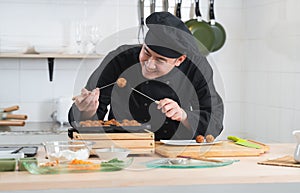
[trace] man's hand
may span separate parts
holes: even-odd
[[[86,90],[88,89],[83,88],[81,91],[81,95],[74,97],[75,103],[75,104],[80,111],[84,113],[83,114],[85,118],[89,118],[93,116],[96,112],[99,105],[99,101],[98,100],[100,95],[100,91],[99,88],[96,88],[91,91]]]
[[[178,103],[173,100],[166,98],[161,100],[160,100],[158,105],[157,108],[160,109],[161,109],[162,113],[164,113],[166,116],[167,117],[173,120],[179,121],[182,122],[187,120],[187,115],[185,111],[178,105]]]

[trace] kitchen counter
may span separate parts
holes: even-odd
[[[1,145],[22,144],[40,144],[45,141],[54,140],[67,140],[68,138],[67,132],[70,127],[69,125],[61,125],[57,123],[51,122],[26,122],[25,126],[15,126],[5,127],[1,126],[0,129],[0,143]]]
[[[228,158],[229,159],[239,159],[240,161],[228,166],[213,168],[189,169],[150,169],[145,167],[141,163],[155,159],[159,156],[156,155],[135,157],[132,165],[128,168],[124,170],[115,172],[100,172],[44,175],[34,175],[27,172],[4,172],[0,173],[0,191],[17,191],[26,190],[31,191],[36,190],[46,192],[93,192],[173,192],[184,192],[182,191],[199,192],[205,191],[212,192],[227,192],[226,190],[233,192],[282,192],[283,189],[287,192],[299,192],[300,186],[300,172],[299,168],[260,165],[256,162],[293,154],[296,144],[270,144],[270,152],[258,157],[250,157]],[[43,156],[43,152],[39,152],[39,156]]]

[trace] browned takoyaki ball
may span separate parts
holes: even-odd
[[[213,142],[215,140],[214,136],[213,136],[209,134],[210,135],[206,135],[206,142],[209,143]]]
[[[196,138],[196,142],[199,143],[203,143],[205,139],[204,136],[200,135],[199,134]]]
[[[127,80],[124,78],[118,78],[117,80],[117,84],[120,88],[124,88],[126,86]]]

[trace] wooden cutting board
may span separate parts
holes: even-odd
[[[258,164],[267,165],[279,166],[294,167],[300,168],[300,163],[297,163],[292,156],[285,156],[280,158],[267,160],[266,161],[258,162]]]
[[[197,146],[178,146],[166,145],[158,141],[155,145],[155,152],[160,155],[166,157],[176,157],[180,155],[181,156],[189,156],[218,157],[227,157],[254,156],[258,156],[268,151],[269,151],[269,146],[252,140],[248,140],[250,141],[258,144],[263,148],[259,149],[251,148],[238,145],[233,142],[229,141],[223,141],[222,143],[218,143],[213,145]]]

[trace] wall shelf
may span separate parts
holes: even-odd
[[[0,58],[11,58],[28,59],[32,58],[41,59],[45,58],[48,62],[49,80],[52,81],[53,79],[54,64],[54,60],[55,58],[62,59],[99,59],[103,57],[103,55],[93,54],[95,55],[79,54],[62,54],[58,53],[32,54],[28,54],[10,53],[0,53]]]

